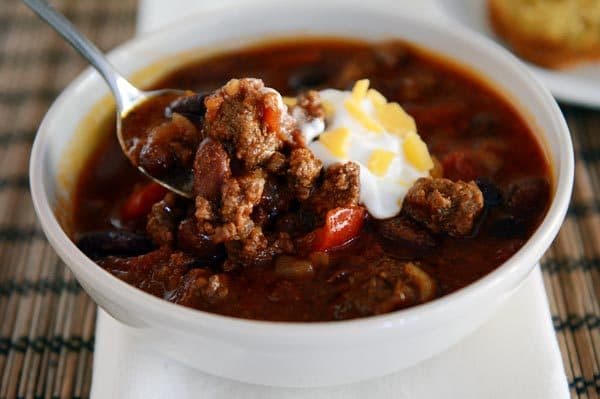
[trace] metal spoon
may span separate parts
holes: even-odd
[[[122,150],[135,167],[148,177],[171,191],[188,198],[192,198],[192,176],[191,172],[186,176],[179,173],[175,176],[169,176],[159,179],[151,175],[132,158],[123,136],[122,121],[131,111],[146,101],[154,97],[166,95],[185,95],[186,91],[169,89],[150,91],[139,90],[118,73],[114,67],[100,50],[74,27],[65,17],[43,0],[22,0],[26,5],[53,28],[99,72],[110,88],[115,98],[117,105],[117,136]]]

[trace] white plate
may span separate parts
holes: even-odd
[[[524,62],[532,71],[550,90],[557,99],[569,103],[600,108],[600,63],[594,63],[563,71],[555,71],[538,67],[530,63]],[[438,5],[446,16],[455,21],[502,44],[502,40],[494,34],[488,22],[485,0],[436,0]]]

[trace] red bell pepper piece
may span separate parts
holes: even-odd
[[[144,217],[150,213],[153,204],[163,199],[168,190],[159,184],[154,182],[151,182],[133,192],[121,207],[121,218],[126,221],[130,221]]]
[[[325,218],[325,225],[314,232],[313,251],[326,251],[344,244],[358,236],[362,228],[366,214],[366,210],[362,207],[350,207],[348,208],[336,208],[329,211]]]

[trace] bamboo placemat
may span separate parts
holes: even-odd
[[[86,65],[76,54],[17,0],[3,0],[0,9],[0,398],[87,398],[90,390],[96,306],[82,290],[45,240],[37,224],[28,189],[28,159],[35,131],[52,100]],[[574,197],[565,223],[556,241],[542,260],[543,274],[557,336],[573,398],[600,398],[600,112],[572,107],[562,107],[573,135],[577,159]],[[53,4],[103,49],[109,49],[132,36],[135,24],[136,0],[54,0]]]

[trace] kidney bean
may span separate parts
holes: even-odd
[[[207,95],[206,93],[199,93],[188,96],[179,97],[168,105],[165,109],[164,113],[166,118],[171,118],[173,113],[178,113],[196,123],[203,121],[206,110],[204,103],[204,100]]]
[[[321,86],[327,82],[329,78],[328,74],[321,68],[314,66],[304,66],[299,68],[291,74],[288,80],[288,86],[297,92]]]
[[[225,251],[222,245],[215,244],[208,235],[200,233],[197,229],[195,219],[192,217],[185,219],[179,224],[177,234],[177,247],[183,251],[205,261],[212,262],[216,262],[223,259],[225,256]]]
[[[493,207],[497,206],[501,204],[503,199],[502,193],[498,187],[490,180],[485,178],[481,178],[476,180],[477,185],[481,191],[484,198],[484,206],[489,207]]]
[[[76,243],[80,250],[92,259],[97,259],[112,255],[127,256],[134,256],[143,254],[151,251],[154,247],[153,243],[146,237],[142,235],[122,230],[108,230],[106,231],[88,232],[79,236]]]
[[[200,145],[196,153],[193,169],[194,173],[194,180],[193,191],[195,195],[200,195],[210,201],[216,201],[219,199],[224,179],[231,175],[229,160],[229,156],[221,143],[210,138],[206,138]]]
[[[539,204],[547,203],[550,195],[550,185],[546,178],[539,177],[525,177],[511,184],[507,190],[506,201],[506,205],[510,213],[519,218],[530,219],[536,216],[534,210],[539,209]]]

